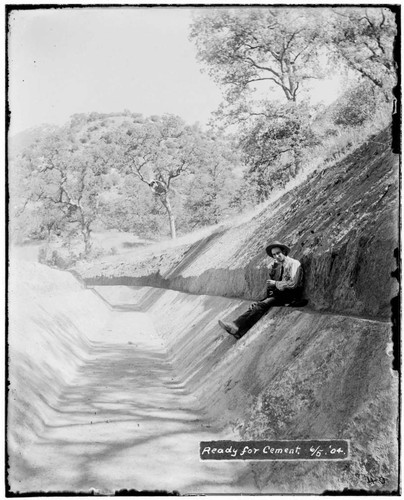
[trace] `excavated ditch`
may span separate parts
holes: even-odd
[[[10,357],[10,400],[8,418],[9,484],[13,492],[95,492],[109,494],[122,490],[179,492],[183,493],[219,493],[260,492],[246,463],[212,463],[199,461],[199,441],[228,438],[229,434],[215,422],[194,395],[153,322],[153,318],[134,297],[129,303],[121,300],[122,290],[111,288],[108,295],[118,298],[110,302],[98,293],[82,289],[71,276],[39,266],[32,272],[27,265],[20,272],[27,271],[34,283],[42,283],[44,272],[48,289],[31,290],[29,283],[15,291],[11,308]]]
[[[12,492],[72,490],[110,492],[120,489],[177,491],[181,493],[255,493],[394,492],[398,490],[398,377],[393,368],[392,305],[398,305],[398,157],[391,152],[390,132],[386,130],[334,165],[313,173],[304,183],[280,197],[249,220],[217,229],[210,236],[165,249],[151,249],[121,263],[118,257],[78,265],[74,271],[91,289],[85,289],[69,274],[38,266],[18,266],[10,271],[9,373],[10,377],[8,421],[9,484]],[[303,262],[307,308],[274,308],[237,343],[217,326],[218,318],[231,319],[263,295],[268,265],[265,243],[284,239],[292,248],[291,256]],[[343,461],[199,462],[199,441],[222,438],[238,440],[349,439],[351,457]]]
[[[391,369],[391,355],[386,350],[390,335],[390,323],[343,316],[318,314],[287,308],[274,309],[238,342],[217,327],[218,317],[232,317],[250,303],[245,301],[145,287],[101,286],[84,290],[71,275],[37,266],[33,272],[23,267],[19,272],[29,277],[29,284],[14,291],[10,329],[10,398],[8,420],[9,483],[12,492],[65,491],[111,493],[122,490],[178,492],[182,494],[199,493],[319,493],[329,490],[358,489],[392,491],[397,487],[397,442],[395,430],[397,383]],[[338,462],[200,462],[199,442],[203,440],[351,439],[351,460]]]

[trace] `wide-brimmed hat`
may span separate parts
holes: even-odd
[[[286,256],[290,251],[290,247],[286,246],[288,245],[283,244],[278,241],[275,241],[266,246],[266,250],[267,254],[272,257],[272,255],[271,250],[276,247],[280,248]]]

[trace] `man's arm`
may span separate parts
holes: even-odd
[[[269,278],[273,280],[276,274],[276,272],[279,266],[279,263],[275,261],[268,266],[268,272]]]
[[[286,290],[291,290],[295,289],[299,287],[301,283],[302,271],[302,267],[299,261],[293,260],[287,276],[281,281],[277,281],[275,287],[281,291]],[[284,273],[285,276],[285,270]]]
[[[279,266],[278,262],[274,261],[268,267],[268,272],[269,278],[266,282],[267,288],[267,293],[275,288],[275,279],[277,271]]]

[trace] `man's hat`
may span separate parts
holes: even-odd
[[[290,253],[290,248],[286,245],[283,244],[278,241],[276,241],[271,243],[266,247],[266,251],[268,255],[272,257],[272,255],[271,250],[276,247],[280,248],[285,255],[288,255],[289,251]]]

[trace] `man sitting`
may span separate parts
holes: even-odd
[[[282,243],[275,241],[266,247],[266,253],[274,259],[269,268],[269,273],[270,279],[267,280],[267,298],[251,305],[250,308],[233,322],[225,322],[219,319],[219,324],[224,330],[238,339],[241,338],[272,306],[280,306],[290,304],[298,301],[301,297],[303,285],[303,272],[300,262],[289,257],[290,248]]]

